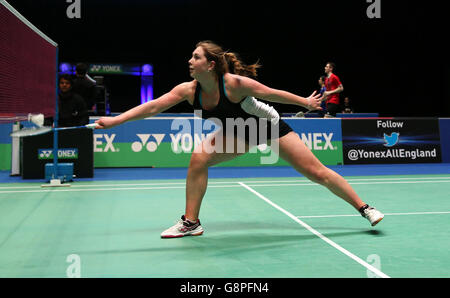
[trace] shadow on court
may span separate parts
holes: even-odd
[[[114,254],[151,253],[161,253],[186,254],[192,252],[199,252],[203,251],[211,255],[223,255],[231,253],[240,253],[254,251],[265,251],[272,248],[286,247],[290,245],[300,245],[304,242],[312,243],[311,241],[323,244],[322,240],[313,234],[300,234],[274,235],[266,232],[252,233],[245,233],[239,230],[239,234],[235,233],[231,233],[227,234],[214,232],[206,233],[201,236],[192,236],[180,238],[166,239],[160,239],[158,234],[151,234],[147,237],[155,238],[148,247],[104,250],[81,251],[78,253],[91,255]],[[383,236],[383,232],[379,231],[353,228],[352,231],[328,233],[322,233],[326,237],[332,239],[343,237],[360,235]],[[339,228],[343,230],[350,228]],[[340,229],[335,227],[332,229]]]

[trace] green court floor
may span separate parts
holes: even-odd
[[[272,278],[347,277],[351,278],[382,277],[402,278],[415,277],[450,277],[450,175],[405,175],[401,176],[359,176],[346,178],[364,200],[387,215],[376,227],[372,227],[352,207],[320,185],[314,184],[303,178],[210,179],[200,216],[205,232],[202,236],[173,239],[160,239],[160,233],[172,225],[184,213],[185,180],[160,180],[73,182],[70,187],[43,188],[37,183],[0,184],[0,277],[123,277],[188,278]]]

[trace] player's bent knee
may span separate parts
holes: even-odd
[[[194,170],[196,169],[208,167],[208,160],[209,160],[208,156],[204,153],[193,153],[191,156],[189,167],[190,169]]]
[[[306,176],[312,181],[319,184],[323,185],[327,185],[329,180],[329,173],[326,168],[324,169],[316,169],[310,170]]]

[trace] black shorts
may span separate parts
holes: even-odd
[[[265,144],[270,140],[277,139],[286,135],[293,130],[286,122],[280,119],[277,125],[273,125],[271,122],[265,121],[260,122],[257,118],[254,118],[256,123],[256,127],[250,128],[250,126],[246,125],[244,130],[238,126],[234,126],[233,133],[234,136],[238,136],[240,139],[244,138],[246,142],[252,146],[256,145]],[[222,128],[224,136],[229,130]],[[266,134],[264,137],[264,129]],[[243,134],[245,130],[245,136]]]
[[[332,103],[328,103],[327,106],[327,114],[334,116],[336,116],[336,112],[337,114],[339,110],[339,105],[337,104]]]

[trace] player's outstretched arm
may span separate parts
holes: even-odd
[[[292,93],[282,90],[271,88],[257,81],[250,78],[238,76],[234,76],[238,82],[235,86],[239,91],[241,97],[247,96],[251,96],[272,102],[295,105],[299,105],[312,110],[320,110],[321,99],[322,99],[320,94],[316,94],[315,90],[310,96],[306,97],[302,97]]]
[[[187,99],[189,94],[190,89],[190,83],[182,83],[173,88],[171,91],[154,100],[145,103],[135,107],[117,116],[113,117],[102,117],[95,122],[99,125],[96,127],[100,129],[105,128],[110,128],[124,123],[130,121],[138,120],[154,116]]]

